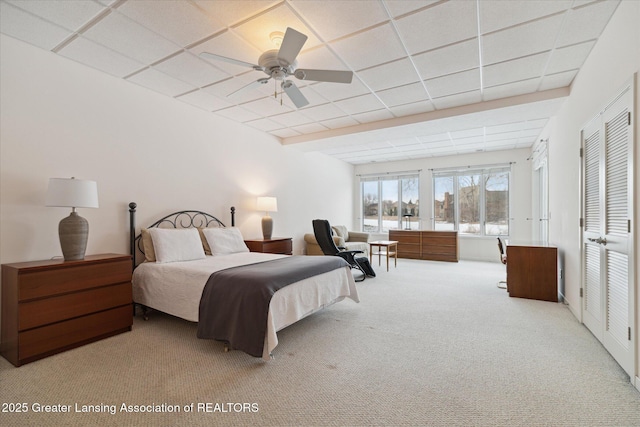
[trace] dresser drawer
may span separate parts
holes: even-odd
[[[57,322],[116,307],[132,304],[132,291],[131,282],[117,284],[54,297],[21,303],[19,309],[18,330],[22,331],[51,323]]]
[[[72,268],[66,267],[51,269],[47,271],[31,271],[21,274],[18,300],[22,301],[50,296],[112,284],[127,282],[131,281],[131,259],[124,258],[118,261],[95,263],[88,263],[84,265],[77,265]]]
[[[19,333],[19,360],[24,363],[39,358],[75,347],[130,329],[133,321],[131,305],[113,309],[31,330]]]

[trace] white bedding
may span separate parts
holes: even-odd
[[[248,252],[223,255],[208,256],[201,260],[167,263],[142,263],[133,272],[133,300],[137,303],[194,322],[198,321],[200,297],[208,278],[213,272],[232,267],[286,257],[282,255]],[[268,360],[272,351],[278,344],[276,332],[318,310],[348,297],[354,301],[359,302],[356,286],[349,268],[345,267],[303,280],[284,287],[274,294],[270,303],[267,328],[263,353],[263,359]]]

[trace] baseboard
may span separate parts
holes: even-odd
[[[640,392],[640,377],[635,377],[635,384],[634,384],[637,390]]]

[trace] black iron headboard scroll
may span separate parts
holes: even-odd
[[[196,227],[201,228],[212,227],[225,227],[224,223],[212,215],[202,211],[192,210],[185,210],[172,213],[160,219],[146,228],[162,227],[169,228],[192,228]],[[129,207],[130,231],[130,251],[132,258],[132,268],[135,269],[136,265],[136,252],[139,251],[144,255],[144,251],[142,244],[141,234],[135,235],[135,216],[137,205],[135,202],[130,202]],[[235,207],[231,207],[231,225],[235,227]]]

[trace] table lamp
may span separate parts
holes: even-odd
[[[265,211],[265,215],[262,219],[262,226],[263,236],[264,240],[270,240],[272,236],[273,224],[273,219],[269,216],[269,212],[277,212],[277,201],[276,197],[257,197],[257,210]]]
[[[72,211],[68,217],[62,219],[59,224],[59,239],[65,261],[84,259],[87,244],[89,227],[87,220],[77,214],[76,208],[98,208],[98,202],[97,185],[95,181],[77,179],[73,178],[50,178],[46,198],[46,206],[55,207],[71,207]]]

